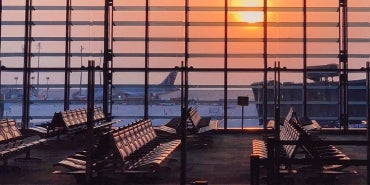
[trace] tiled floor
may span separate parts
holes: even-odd
[[[251,148],[251,140],[257,138],[261,138],[261,135],[244,133],[224,134],[218,133],[209,137],[203,138],[192,137],[188,138],[189,143],[187,146],[187,183],[197,180],[206,180],[210,184],[250,184],[250,179],[249,156]],[[11,165],[15,165],[21,168],[13,171],[0,174],[0,184],[77,184],[73,176],[52,174],[53,171],[61,168],[53,167],[53,164],[77,151],[81,150],[84,140],[82,136],[73,139],[63,138],[59,140],[52,139],[45,144],[32,150],[32,156],[41,158],[41,161],[31,161],[21,162],[10,159],[9,161]],[[170,156],[171,160],[164,162],[157,174],[148,176],[138,175],[127,176],[117,175],[95,181],[98,184],[179,184],[180,174],[180,150],[178,149]],[[359,175],[348,175],[338,176],[337,180],[329,182],[330,184],[343,185],[351,184],[356,185],[367,184],[366,173],[366,167],[362,166],[355,166],[350,167],[358,171]],[[297,175],[290,177],[285,182],[292,184],[328,184],[328,182],[323,182],[320,176],[304,175]],[[352,158],[366,159],[366,147],[362,146],[337,146],[345,153]],[[324,135],[325,139],[356,139],[363,140],[367,137],[359,135],[346,136]]]

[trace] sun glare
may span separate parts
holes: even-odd
[[[263,12],[257,11],[252,11],[250,12],[240,12],[239,14],[240,18],[242,21],[250,23],[263,22]]]
[[[263,22],[264,16],[263,11],[239,11],[241,12],[237,12],[236,15],[238,17],[239,21],[247,22],[250,23]],[[263,5],[262,0],[247,0],[249,1],[243,0],[234,0],[233,2],[232,0],[231,6],[238,7],[262,7]]]

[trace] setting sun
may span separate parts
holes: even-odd
[[[239,13],[240,19],[245,22],[251,23],[262,22],[263,20],[263,12],[257,11],[253,11],[249,12],[243,12]]]
[[[235,14],[238,18],[240,22],[241,21],[250,23],[263,22],[264,14],[263,16],[263,11],[241,11]],[[239,0],[235,0],[231,2],[231,6],[238,7],[254,7],[254,8],[263,6],[263,4],[261,0],[253,0],[245,1]]]

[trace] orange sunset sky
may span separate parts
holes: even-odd
[[[224,63],[224,13],[224,0],[207,1],[203,0],[189,0],[189,39],[189,64],[197,68],[224,68]],[[263,29],[262,25],[263,17],[262,7],[264,2],[260,0],[229,0],[228,25],[228,54],[232,56],[228,57],[228,67],[233,68],[263,68]],[[177,65],[184,59],[184,26],[185,15],[183,9],[185,0],[149,0],[151,10],[149,16],[150,21],[149,36],[154,40],[149,43],[149,52],[154,55],[150,59],[150,68],[163,67],[170,68]],[[268,23],[268,52],[269,56],[268,65],[272,67],[275,60],[281,61],[282,65],[291,68],[302,68],[303,41],[298,40],[303,38],[303,29],[301,25],[303,20],[303,14],[301,10],[304,1],[294,0],[268,0]],[[114,43],[114,51],[117,55],[114,60],[114,66],[119,67],[142,68],[144,64],[144,44],[145,28],[142,23],[145,21],[144,0],[115,0],[113,4],[117,7],[114,13],[114,19],[117,23],[114,29],[114,37],[118,38]],[[308,27],[307,32],[308,39],[312,39],[308,44],[308,53],[316,55],[328,55],[323,58],[317,57],[308,58],[308,65],[338,63],[338,59],[332,56],[338,55],[338,27],[334,25],[338,22],[338,0],[307,0],[308,12],[308,24],[317,25]],[[370,55],[370,42],[366,40],[370,38],[370,0],[348,0],[349,12],[349,22],[360,23],[360,26],[349,26],[349,38],[356,40],[365,39],[364,42],[349,42],[349,53],[358,55],[350,59],[350,68],[356,69],[364,66]],[[33,27],[33,37],[38,38],[48,37],[63,38],[65,34],[65,27],[63,22],[65,18],[65,10],[41,10],[36,7],[51,6],[64,6],[66,1],[34,0],[33,5],[37,8],[33,13],[33,19],[36,23]],[[81,10],[77,8],[72,13],[72,21],[86,21],[86,25],[76,25],[72,27],[72,37],[87,37],[99,40],[103,35],[103,12],[99,10]],[[21,24],[17,26],[6,24],[2,24],[2,53],[18,53],[22,51],[24,28]],[[99,54],[103,46],[103,41],[75,40],[72,44],[72,63],[73,67],[80,67],[80,49],[83,45],[83,65],[87,65],[88,59],[94,59],[98,65],[101,58],[97,56],[93,57],[87,53]],[[44,41],[36,39],[32,45],[32,53],[38,53],[37,43],[41,44],[40,53],[64,53],[64,41]],[[43,56],[32,58],[32,66],[36,67],[39,58],[41,67],[64,67],[64,57]],[[24,21],[24,11],[3,9],[3,22],[19,22]],[[240,78],[240,74],[230,74],[230,78],[234,80],[236,84],[243,84],[261,80],[262,73],[245,74],[245,78]],[[22,67],[24,58],[20,57],[1,57],[2,64],[8,67]],[[73,6],[100,6],[104,5],[104,0],[72,0]],[[204,79],[200,84],[219,84],[221,80],[209,80],[223,78],[220,72],[209,75],[210,79]],[[24,6],[24,0],[3,0],[3,6]],[[50,83],[63,83],[63,72],[55,74],[55,78],[50,79]],[[117,78],[116,83],[142,83],[142,75],[136,74],[140,80],[131,81]],[[14,83],[14,74],[3,76],[2,83]],[[164,74],[157,78],[152,78],[154,83],[158,83]],[[71,79],[78,79],[79,73],[74,73]],[[285,54],[296,54],[297,57],[286,57]],[[292,75],[287,74],[285,79],[289,81]],[[55,25],[45,25],[45,21],[53,23]],[[19,38],[8,42],[6,38]],[[290,80],[300,81],[300,78],[294,78]],[[324,10],[317,11],[317,8],[327,8]],[[326,42],[317,42],[325,38]],[[368,8],[361,11],[361,7]],[[357,76],[353,78],[362,78],[362,76]]]

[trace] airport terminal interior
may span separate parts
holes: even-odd
[[[367,0],[193,0],[0,0],[0,184],[190,184],[194,185],[217,184],[265,184],[272,185],[283,184],[356,185],[369,184],[369,136],[368,123],[370,119],[370,0]]]

